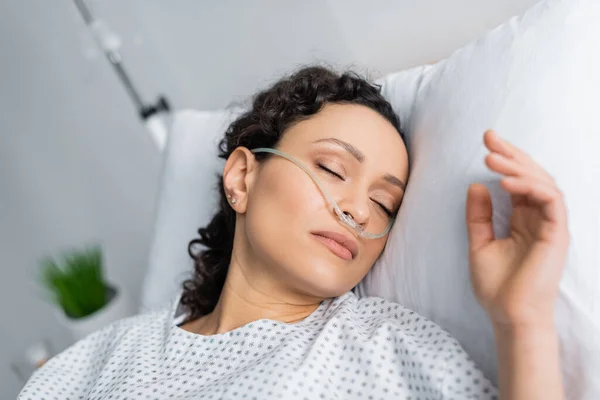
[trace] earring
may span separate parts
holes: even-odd
[[[231,204],[235,204],[236,202],[236,198],[231,198],[233,197],[229,194],[228,193],[227,198],[230,200]]]

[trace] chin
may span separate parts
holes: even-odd
[[[336,297],[342,295],[354,287],[353,282],[349,281],[350,277],[347,270],[348,266],[337,265],[330,260],[320,258],[318,259],[310,259],[298,264],[307,267],[298,272],[302,275],[301,279],[314,295],[321,297]]]

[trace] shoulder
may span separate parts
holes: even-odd
[[[378,326],[385,325],[420,337],[424,333],[433,333],[437,335],[450,335],[432,321],[412,310],[405,307],[398,303],[378,297],[358,297],[352,291],[339,298],[343,300],[343,308],[349,313],[353,314],[356,320],[365,325],[374,326]]]
[[[454,358],[459,353],[468,358],[459,341],[447,331],[433,321],[422,315],[397,303],[377,297],[367,297],[356,300],[355,312],[363,323],[392,333],[396,341],[418,347],[431,353],[435,353],[446,362]]]
[[[392,340],[417,346],[435,346],[437,350],[442,351],[442,347],[453,345],[456,341],[451,335],[435,323],[422,315],[397,303],[378,297],[359,297],[351,291],[331,301],[326,314],[327,319],[351,325],[356,332],[355,336],[366,336],[370,338],[381,335],[386,336],[388,341]]]
[[[32,375],[22,390],[19,398],[35,397],[53,390],[62,390],[57,384],[51,388],[47,383],[62,379],[68,382],[70,391],[86,398],[87,391],[101,374],[107,363],[126,354],[137,351],[137,347],[148,345],[148,341],[153,341],[152,337],[160,340],[165,329],[165,323],[169,320],[170,308],[165,308],[126,318],[116,321],[76,342],[68,348],[52,358],[48,361]]]
[[[163,330],[169,314],[169,309],[164,309],[150,312],[126,318],[116,321],[76,342],[70,347],[49,361],[63,362],[74,356],[81,362],[96,360],[99,357],[105,357],[125,343],[130,342],[129,338],[139,335],[143,332],[147,337],[152,335],[154,332]]]
[[[484,399],[493,398],[497,393],[491,382],[486,378],[460,344],[451,334],[429,319],[397,303],[378,297],[365,297],[359,298],[352,292],[342,297],[344,303],[341,307],[349,317],[344,320],[353,324],[354,337],[371,347],[383,349],[382,353],[393,354],[396,362],[404,368],[410,366],[431,379],[440,392],[445,396],[457,396],[461,398],[471,398]]]

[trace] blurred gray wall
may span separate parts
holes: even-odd
[[[135,110],[110,67],[96,47],[71,0],[0,0],[0,398],[15,398],[22,385],[9,370],[9,362],[21,355],[28,345],[46,337],[58,351],[72,344],[68,334],[55,320],[52,307],[45,302],[35,280],[39,257],[64,248],[95,242],[103,243],[108,278],[122,286],[134,301],[138,301],[152,227],[161,157],[136,117]],[[303,62],[325,61],[336,67],[351,66],[374,77],[396,70],[441,59],[479,35],[530,6],[536,0],[489,0],[289,1],[99,0],[89,2],[98,17],[104,18],[123,39],[122,55],[133,79],[147,101],[163,92],[176,108],[214,109],[245,98],[283,73]]]

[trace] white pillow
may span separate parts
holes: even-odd
[[[405,199],[384,253],[358,288],[360,295],[376,295],[399,302],[438,323],[458,339],[475,361],[491,379],[496,379],[496,356],[492,329],[487,317],[474,298],[469,279],[465,209],[466,191],[471,182],[485,182],[492,194],[496,235],[506,236],[511,211],[509,198],[498,186],[499,177],[484,166],[485,149],[482,143],[483,132],[489,127],[530,154],[549,171],[565,194],[572,242],[557,304],[557,321],[561,342],[565,381],[569,399],[600,399],[600,122],[600,0],[549,0],[540,2],[522,16],[511,20],[437,64],[390,75],[381,80],[385,94],[400,116],[408,137],[411,171]]]
[[[493,197],[495,231],[499,236],[506,232],[510,206],[508,198],[499,188],[497,176],[488,172],[483,163],[484,149],[480,140],[485,129],[492,128],[534,156],[557,180],[565,195],[569,212],[572,243],[557,309],[567,389],[570,399],[600,399],[599,382],[593,379],[600,369],[600,190],[600,131],[593,118],[600,108],[600,29],[592,22],[600,18],[600,3],[595,0],[553,0],[541,2],[520,18],[515,18],[433,66],[422,66],[382,78],[384,95],[391,101],[407,134],[412,172],[405,200],[385,251],[378,262],[357,289],[362,294],[377,295],[400,302],[437,322],[456,337],[490,378],[496,376],[496,356],[491,327],[486,316],[476,303],[469,283],[467,245],[464,210],[467,186],[472,182],[487,182]],[[223,111],[213,112],[186,111],[177,113],[166,150],[154,237],[151,246],[149,267],[143,287],[142,310],[157,307],[169,301],[179,288],[182,280],[191,273],[192,263],[187,253],[188,241],[197,236],[196,230],[207,223],[215,210],[217,175],[223,164],[216,156],[216,145],[233,115]]]
[[[183,281],[191,276],[193,269],[193,262],[187,251],[189,241],[197,237],[198,228],[206,226],[215,212],[218,198],[216,189],[218,173],[222,171],[225,162],[217,157],[217,147],[224,134],[226,128],[235,115],[226,111],[202,112],[190,110],[176,112],[165,150],[155,224],[155,229],[149,253],[148,269],[142,287],[141,312],[158,308],[168,303],[179,290]]]

